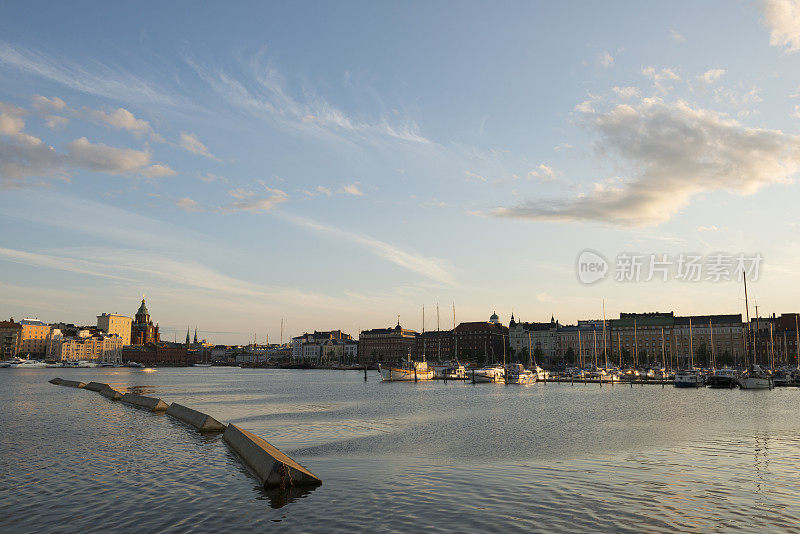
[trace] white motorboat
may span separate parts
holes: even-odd
[[[125,365],[126,367],[137,368],[144,368],[144,365],[134,361],[128,361]]]
[[[195,363],[194,362],[193,367],[210,367],[213,365],[210,363]]]
[[[504,382],[504,369],[500,366],[488,366],[472,371],[472,376],[475,383],[499,383]]]
[[[48,366],[44,361],[25,359],[27,360],[21,360],[10,365],[10,368],[22,369],[45,368]]]
[[[379,370],[383,381],[408,381],[431,380],[434,378],[434,369],[429,368],[426,361],[412,361],[410,362],[404,362],[398,367],[385,367],[379,364]]]
[[[550,379],[550,373],[539,366],[535,365],[532,370],[536,377],[538,381],[545,381]]]
[[[18,364],[23,362],[26,361],[18,357],[16,357],[12,358],[12,359],[0,362],[0,368],[9,368],[9,367],[18,365]]]
[[[673,382],[674,387],[683,388],[689,388],[693,387],[696,388],[702,386],[704,382],[703,377],[699,369],[687,369],[683,370],[677,371]]]
[[[751,368],[738,379],[738,383],[741,389],[772,389],[773,383],[771,375],[758,365],[752,365]]]
[[[511,384],[531,384],[536,382],[537,378],[536,374],[533,371],[525,369],[522,364],[510,364],[506,366],[506,383]]]
[[[78,361],[76,366],[79,368],[95,368],[98,366],[97,362],[92,361],[80,360],[82,361]]]
[[[464,366],[459,364],[459,365],[452,367],[445,368],[442,372],[442,377],[446,379],[453,380],[463,380],[467,378],[467,372]]]

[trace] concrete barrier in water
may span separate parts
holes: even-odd
[[[58,385],[77,388],[85,388],[86,384],[82,382],[75,381],[69,380],[65,380],[61,379]]]
[[[255,474],[264,488],[321,485],[322,481],[304,467],[261,438],[230,423],[223,435],[224,439],[240,458]]]
[[[104,383],[99,383],[93,381],[87,384],[86,383],[85,389],[92,391],[98,392],[102,391],[102,390],[110,387],[108,384]]]
[[[55,385],[60,385],[63,380],[61,378],[57,377],[56,378],[50,379],[48,382]]]
[[[161,399],[143,396],[129,393],[125,393],[120,399],[122,402],[137,406],[155,412],[168,410],[168,405],[163,401]]]
[[[123,396],[123,394],[116,390],[110,387],[107,387],[99,391],[101,395],[112,400],[120,400]]]
[[[175,418],[196,428],[201,432],[225,432],[226,426],[212,417],[205,414],[176,403],[172,403],[166,411],[167,414]]]

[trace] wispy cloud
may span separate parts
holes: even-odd
[[[179,143],[181,147],[190,152],[216,161],[220,161],[219,158],[215,157],[203,143],[198,139],[197,135],[193,133],[181,132]]]
[[[371,121],[355,118],[308,87],[303,88],[302,95],[296,96],[289,91],[283,75],[264,54],[258,54],[244,64],[246,74],[238,77],[223,69],[206,67],[191,59],[186,61],[209,86],[213,90],[228,103],[245,111],[270,120],[276,125],[287,129],[294,133],[308,135],[332,142],[343,142],[354,146],[366,144],[386,146],[387,141],[425,145],[432,143],[422,135],[416,122],[395,112],[382,116]]]
[[[167,92],[138,76],[117,66],[93,62],[92,67],[88,68],[62,57],[51,57],[35,50],[0,42],[0,64],[8,66],[30,75],[37,76],[65,86],[74,90],[119,101],[177,105],[185,103],[174,95]]]
[[[599,65],[605,68],[611,67],[614,63],[614,58],[608,51],[604,51],[597,56],[597,61]]]
[[[350,184],[346,184],[342,186],[341,191],[344,193],[355,196],[364,196],[363,191],[359,187],[358,182]]]
[[[258,212],[270,211],[279,204],[287,201],[289,197],[284,191],[277,189],[271,188],[263,184],[261,184],[267,196],[252,189],[240,188],[233,189],[227,193],[236,200],[222,206],[220,210],[224,212],[249,211]]]
[[[445,261],[437,258],[426,257],[372,237],[341,229],[306,218],[288,214],[280,213],[282,218],[298,226],[338,238],[352,243],[364,248],[370,252],[394,264],[445,285],[455,285],[455,279]]]

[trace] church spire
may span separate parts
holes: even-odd
[[[194,344],[196,344],[198,343],[197,330],[197,326],[195,327],[194,336]]]
[[[187,327],[187,331],[186,335],[185,344],[188,345],[190,344],[190,330],[188,326]]]

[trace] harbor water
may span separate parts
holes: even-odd
[[[283,531],[472,532],[506,529],[540,531],[755,531],[796,530],[800,524],[800,408],[800,389],[743,390],[675,389],[671,387],[553,383],[524,386],[455,382],[381,383],[374,370],[365,383],[362,371],[253,370],[214,367],[163,369],[0,369],[0,532],[94,531],[158,532],[279,530]],[[135,409],[86,390],[54,386],[46,381],[57,376],[72,380],[108,382],[115,388],[178,402],[256,433],[300,462],[325,481],[321,487],[289,495],[263,492],[218,435],[203,436],[172,418]]]

